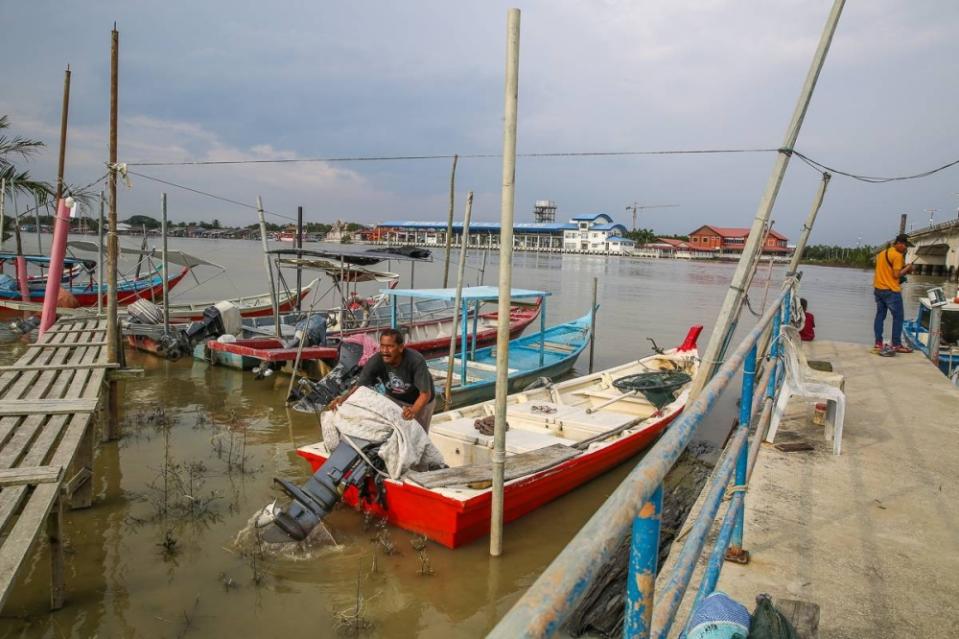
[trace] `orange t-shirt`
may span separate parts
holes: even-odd
[[[901,286],[897,277],[894,277],[894,270],[901,270],[904,266],[904,256],[894,247],[889,247],[877,255],[876,259],[874,281],[874,288],[884,290],[888,290],[894,292],[901,292]]]

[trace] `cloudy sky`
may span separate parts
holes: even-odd
[[[59,3],[33,0],[0,3],[0,112],[10,115],[15,133],[41,138],[51,146],[29,164],[36,177],[54,180],[63,70],[69,62],[73,71],[67,180],[80,185],[103,175],[107,151],[110,28],[116,19],[121,38],[120,161],[129,162],[497,153],[501,152],[506,9],[517,4],[522,11],[518,147],[522,153],[779,147],[831,4],[828,0],[738,0],[474,2],[192,2]],[[831,167],[859,174],[889,176],[918,173],[959,159],[959,81],[959,3],[940,0],[868,0],[847,4],[797,145],[798,150]],[[520,158],[517,171],[516,218],[527,222],[535,199],[556,199],[561,217],[602,210],[626,222],[626,205],[678,204],[642,212],[639,224],[663,233],[687,233],[702,224],[749,226],[775,156],[759,154],[593,158]],[[444,160],[134,168],[137,172],[252,204],[260,194],[269,210],[291,217],[302,204],[308,221],[410,219],[445,220],[450,161]],[[934,208],[936,221],[956,217],[959,206],[959,166],[920,180],[873,185],[835,176],[812,241],[833,243],[880,242],[893,234],[903,211],[920,227]],[[120,192],[120,216],[157,212],[160,192],[167,191],[173,220],[214,219],[236,225],[255,222],[255,212],[133,176],[131,189]],[[499,219],[500,159],[462,159],[457,174],[457,216],[467,190],[475,191],[474,219]],[[773,216],[778,230],[795,239],[818,185],[819,173],[793,159]]]

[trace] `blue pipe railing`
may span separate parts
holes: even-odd
[[[488,636],[497,638],[544,637],[554,634],[578,604],[628,531],[632,528],[624,626],[625,637],[667,637],[731,480],[735,477],[732,498],[696,600],[710,594],[718,580],[724,557],[729,558],[728,546],[734,559],[749,557],[741,548],[749,451],[749,427],[756,393],[757,343],[768,327],[772,324],[772,348],[777,356],[781,322],[789,320],[790,295],[799,278],[789,278],[769,307],[696,398],[687,405],[686,409]],[[742,367],[743,379],[739,423],[706,486],[707,495],[670,574],[664,577],[662,589],[655,590],[662,491],[662,482],[696,432],[697,427]],[[765,402],[776,395],[778,361],[771,359]]]

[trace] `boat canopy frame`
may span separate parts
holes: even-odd
[[[483,303],[498,301],[500,296],[498,287],[486,286],[462,287],[460,294],[461,308],[453,311],[460,314],[460,338],[461,380],[467,380],[468,362],[475,357],[480,309]],[[397,330],[398,302],[400,297],[409,298],[412,306],[412,299],[444,300],[455,304],[457,293],[456,288],[436,288],[432,289],[381,289],[381,293],[389,297],[391,312],[391,327]],[[510,292],[510,300],[537,300],[540,308],[540,364],[542,367],[545,357],[546,305],[546,298],[552,294],[547,291],[512,288]],[[471,344],[470,344],[468,324],[470,305],[474,306]],[[451,358],[450,366],[454,365]]]

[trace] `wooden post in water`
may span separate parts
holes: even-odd
[[[275,334],[278,338],[281,337],[281,332],[278,301],[276,288],[272,266],[269,259],[264,210],[262,204],[262,198],[257,195],[257,210],[260,229],[264,263],[265,268],[267,272],[275,325]]]
[[[104,248],[103,244],[104,238],[104,224],[105,196],[103,191],[100,191],[99,196],[98,235],[97,283],[97,316],[103,315],[103,281],[104,259]]]
[[[702,356],[702,363],[690,393],[690,401],[696,398],[717,369],[724,356],[724,347],[729,341],[728,333],[735,323],[751,273],[755,268],[755,256],[761,252],[761,241],[776,200],[808,107],[846,0],[835,0],[808,72],[779,153],[759,204],[743,253],[728,289],[713,332]]]
[[[455,295],[453,319],[453,328],[450,338],[447,372],[444,393],[444,400],[445,410],[449,410],[451,406],[452,381],[455,355],[455,345],[459,330],[460,313],[462,301],[462,293],[466,259],[466,251],[464,247],[460,253],[458,266],[456,291]],[[465,242],[469,235],[469,231],[473,198],[473,194],[471,190],[467,195],[462,236]],[[462,359],[466,357],[465,343],[460,352]],[[464,385],[468,382],[463,378],[460,385]]]
[[[0,248],[2,248],[3,240],[3,235],[5,228],[5,204],[6,182],[6,178],[0,178]],[[2,272],[2,266],[0,266],[0,272]]]
[[[296,242],[295,245],[298,250],[302,250],[303,224],[303,207],[298,205],[297,212]],[[300,292],[302,288],[302,267],[298,262],[296,270],[296,308],[297,312],[301,311],[302,305],[301,306]],[[301,254],[297,253],[298,260],[302,258]]]
[[[508,9],[507,39],[507,59],[506,64],[502,179],[498,316],[494,432],[494,449],[492,455],[492,487],[490,555],[501,556],[502,550],[506,417],[506,403],[508,392],[509,323],[511,300],[511,264],[513,249],[513,232],[519,65],[520,9]]]
[[[111,35],[110,104],[109,160],[108,164],[109,220],[108,245],[107,253],[108,289],[106,327],[106,336],[107,362],[113,364],[119,363],[119,347],[117,295],[118,245],[117,230],[117,168],[118,104],[118,72],[119,36],[115,23]],[[111,379],[108,383],[108,396],[107,421],[103,434],[105,440],[114,440],[119,438],[118,397],[117,381]]]
[[[168,268],[167,251],[168,247],[167,242],[167,195],[165,192],[161,194],[161,228],[162,242],[161,246],[162,272],[163,322],[164,334],[169,333],[169,291]]]
[[[455,195],[455,176],[458,159],[458,155],[454,154],[453,159],[450,180],[449,204],[446,242],[446,252],[444,270],[443,289],[448,287],[448,279],[450,260],[450,255],[452,244],[452,235]]]
[[[903,234],[906,232],[907,214],[903,213],[900,218],[899,234]]]
[[[590,333],[589,350],[589,365],[588,372],[593,374],[594,366],[594,347],[596,335],[596,321],[597,297],[598,277],[593,277],[592,296]]]

